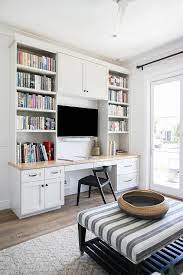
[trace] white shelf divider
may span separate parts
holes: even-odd
[[[17,129],[16,132],[19,133],[56,133],[56,130],[21,130]]]
[[[128,119],[130,118],[126,116],[122,116],[112,115],[108,115],[109,118],[115,118],[124,119]]]
[[[50,95],[52,96],[56,95],[56,92],[42,90],[38,90],[30,88],[20,87],[15,88],[18,89],[16,90],[21,92],[28,93],[37,94]]]
[[[109,100],[108,102],[109,104],[118,105],[125,106],[129,106],[129,103],[122,102],[112,101]]]
[[[118,90],[129,91],[129,89],[127,88],[122,87],[118,86],[110,85],[107,87],[111,90]]]
[[[32,67],[19,64],[17,64],[17,69],[22,71],[34,73],[36,74],[36,73],[38,74],[50,76],[55,76],[56,74],[56,72],[54,72],[46,70],[36,68]]]
[[[56,110],[53,110],[41,109],[27,108],[17,107],[17,111],[22,111],[33,112],[48,113],[56,113]]]

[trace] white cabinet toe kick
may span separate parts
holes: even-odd
[[[58,162],[53,163],[56,166],[51,166],[39,163],[38,166],[34,165],[33,167],[26,167],[26,169],[22,169],[16,165],[10,165],[11,199],[11,208],[16,215],[20,218],[31,216],[50,211],[61,207],[64,203],[64,195],[66,191],[65,178],[65,174],[66,176],[75,171],[86,170],[86,173],[92,173],[92,169],[103,166],[112,166],[112,169],[110,173],[112,184],[115,192],[119,192],[138,187],[139,175],[139,159],[138,155],[133,157],[113,158],[108,159],[100,158],[91,161],[82,163],[72,162],[68,165],[58,166]],[[74,186],[70,186],[71,194],[76,193],[77,187],[77,179],[73,182]]]

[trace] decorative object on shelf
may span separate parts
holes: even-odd
[[[99,144],[98,138],[94,138],[94,143],[91,151],[91,155],[94,156],[100,156],[101,152]]]
[[[167,212],[169,208],[168,204],[165,199],[165,198],[162,194],[149,190],[135,190],[124,193],[118,199],[118,204],[119,206],[122,210],[130,215],[140,218],[145,219],[159,219],[163,217]]]
[[[111,156],[115,156],[116,154],[116,142],[114,141],[109,141],[109,155]]]

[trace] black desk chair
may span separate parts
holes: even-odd
[[[77,201],[77,206],[79,205],[80,193],[81,185],[88,185],[89,187],[89,196],[88,196],[90,199],[91,191],[91,187],[98,187],[99,190],[101,194],[104,204],[106,204],[106,202],[104,194],[102,189],[105,185],[109,184],[109,186],[113,195],[115,200],[117,200],[115,195],[113,189],[110,179],[109,174],[107,174],[111,171],[112,167],[113,166],[104,166],[102,167],[93,169],[93,174],[95,175],[90,175],[80,179],[78,182],[78,186]],[[99,178],[98,173],[103,173],[104,177],[100,177]]]

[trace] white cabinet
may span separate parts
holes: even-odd
[[[22,184],[21,199],[21,215],[25,215],[31,213],[43,210],[44,208],[44,181],[36,182],[30,182]]]
[[[139,158],[127,158],[120,161],[118,161],[117,165],[116,178],[116,182],[115,191],[120,192],[118,191],[123,191],[137,187],[139,183]]]
[[[64,54],[59,54],[58,59],[58,95],[59,97],[63,95],[66,96],[72,96],[98,100],[96,99],[107,99],[107,76],[108,72],[106,67],[102,65],[87,61],[79,58]]]
[[[62,190],[61,189],[61,181],[58,177],[58,179],[54,179],[46,180],[45,183],[45,208],[51,208],[56,207],[60,205],[61,205],[61,194]]]
[[[57,167],[40,168],[36,169],[18,170],[12,167],[11,170],[11,207],[14,212],[19,218],[23,218],[29,216],[45,212],[61,207],[61,205],[64,205],[64,168],[61,166],[55,166]]]
[[[107,69],[105,66],[86,61],[84,64],[84,88],[86,97],[91,98],[95,98],[100,100],[107,99]]]
[[[63,96],[67,96],[71,95],[74,96],[78,96],[82,93],[84,93],[83,90],[83,64],[82,60],[79,59],[68,55],[63,54],[59,54],[58,63],[58,96],[65,95]]]

